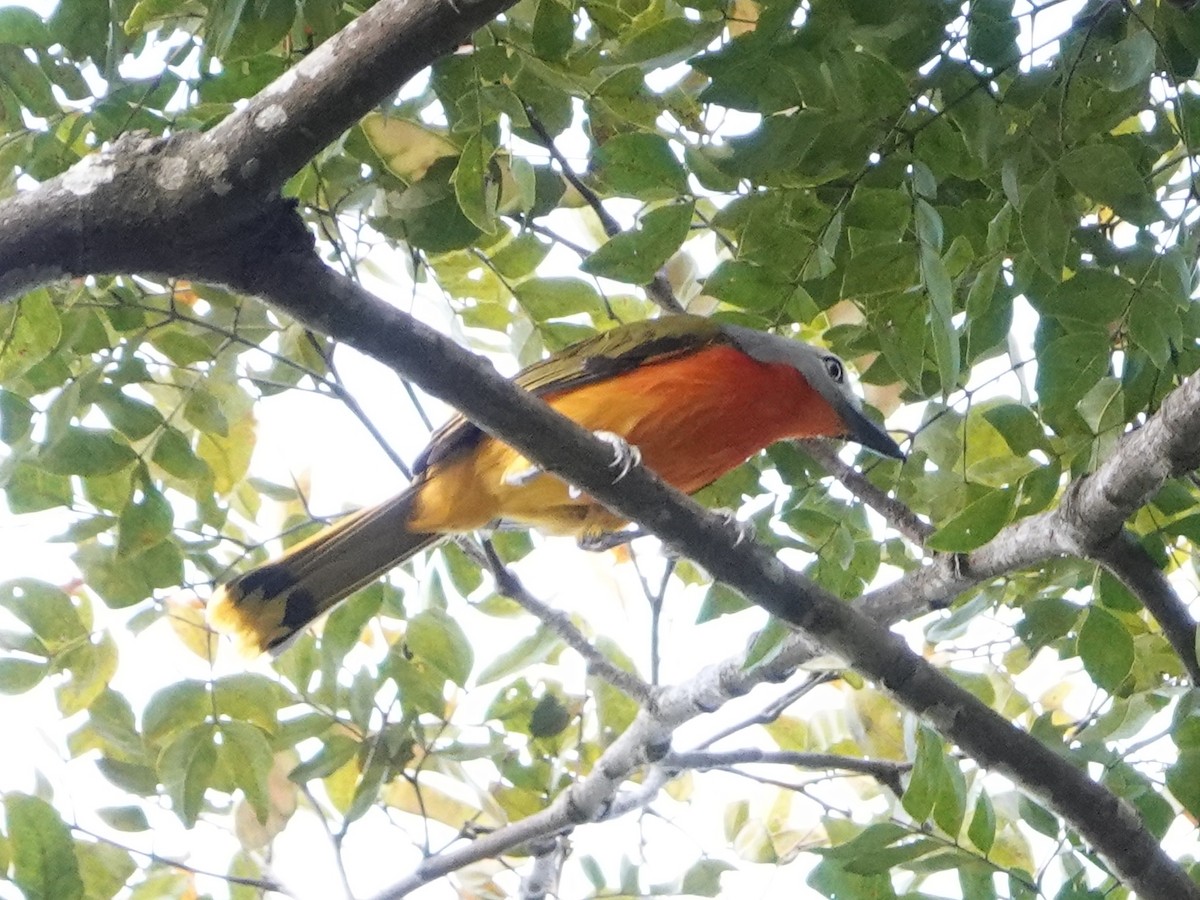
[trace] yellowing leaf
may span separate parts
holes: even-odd
[[[486,808],[460,800],[424,781],[418,793],[410,781],[403,779],[395,779],[383,789],[382,798],[386,805],[398,810],[438,821],[458,829],[468,822],[491,828],[505,823],[495,808]]]
[[[391,173],[407,182],[419,180],[434,162],[440,158],[457,156],[460,150],[436,129],[403,119],[390,118],[378,113],[372,113],[362,121],[362,129],[369,142]]]
[[[214,486],[221,495],[228,494],[246,474],[253,451],[256,437],[256,418],[249,412],[230,422],[228,434],[224,436],[208,433],[202,434],[197,446],[196,455],[209,465],[214,477]]]

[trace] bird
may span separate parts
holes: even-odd
[[[627,450],[619,466],[640,462],[685,494],[698,491],[776,441],[824,436],[853,441],[886,457],[905,458],[897,443],[862,411],[862,403],[849,384],[844,362],[832,353],[799,340],[701,316],[680,314],[618,325],[572,345],[522,370],[513,381],[568,417]],[[574,536],[584,544],[623,529],[630,523],[480,429],[460,414],[437,430],[414,464],[409,488],[384,502],[348,515],[271,560],[217,587],[209,604],[209,622],[232,637],[243,653],[280,652],[310,623],[352,593],[446,536],[501,525],[534,527],[548,534]]]

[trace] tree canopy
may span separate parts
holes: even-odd
[[[840,898],[1197,898],[1200,743],[1193,556],[1200,531],[1200,314],[1196,293],[1200,8],[1184,1],[772,0],[313,0],[62,0],[48,13],[0,7],[0,296],[0,486],[10,513],[54,522],[76,572],[26,571],[0,586],[0,687],[47,723],[64,779],[26,772],[1,781],[0,896],[59,898],[250,896],[329,883],[353,897],[738,896],[749,890]],[[815,442],[776,445],[700,493],[704,506],[733,508],[756,527],[750,542],[640,468],[614,483],[610,449],[496,376],[618,323],[686,310],[818,342],[852,362],[869,401],[906,440],[904,462]],[[294,444],[335,440],[346,470],[386,458],[400,487],[430,425],[436,397],[659,537],[590,558],[559,541],[507,531],[446,543],[356,594],[276,659],[242,662],[205,627],[203,605],[216,583],[314,532],[342,507],[309,503],[331,474],[291,470],[271,422]],[[6,741],[30,741],[34,726],[0,707]],[[389,368],[355,378],[365,356]]]

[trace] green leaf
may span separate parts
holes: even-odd
[[[1065,262],[1068,240],[1067,225],[1069,218],[1056,193],[1056,178],[1051,172],[1031,188],[1020,209],[1021,235],[1030,255],[1040,268],[1056,280],[1061,278]]]
[[[476,683],[480,685],[488,684],[537,664],[555,660],[561,652],[564,646],[560,638],[552,631],[544,625],[540,625],[534,633],[522,639],[495,658],[476,676]]]
[[[1047,417],[1058,418],[1065,411],[1073,410],[1075,406],[1108,372],[1110,351],[1107,336],[1100,332],[1069,334],[1054,340],[1040,350],[1036,387]]]
[[[23,296],[19,301],[5,309],[0,306],[0,381],[8,381],[26,372],[36,365],[44,361],[57,344],[61,336],[61,323],[58,313],[46,289],[37,289]]]
[[[155,445],[152,457],[153,462],[169,474],[186,482],[198,482],[211,477],[211,471],[206,463],[199,458],[193,450],[190,442],[178,429],[168,426],[161,433]]]
[[[161,742],[178,732],[191,729],[195,726],[208,720],[213,711],[213,702],[205,683],[193,680],[182,680],[166,686],[158,690],[148,702],[142,717],[142,729],[145,740],[153,744]]]
[[[234,784],[243,791],[250,805],[254,810],[260,823],[266,823],[270,808],[268,792],[268,778],[272,764],[272,750],[266,734],[257,727],[246,722],[221,722],[219,729],[222,741],[218,754],[219,759],[232,775]]]
[[[213,682],[211,708],[217,715],[253,724],[263,731],[270,733],[278,728],[277,712],[287,701],[286,695],[277,682],[262,675],[246,672],[222,677]]]
[[[1137,293],[1130,307],[1129,335],[1135,344],[1147,353],[1156,368],[1166,370],[1171,361],[1173,347],[1180,347],[1183,343],[1183,334],[1178,312],[1174,303],[1163,293],[1151,289]]]
[[[250,2],[235,0],[224,5],[224,9],[237,10],[237,19],[225,56],[228,60],[252,58],[277,46],[285,37],[295,21],[299,4],[294,0],[257,0]],[[212,47],[213,53],[219,52],[219,48]]]
[[[73,715],[89,707],[93,701],[105,691],[117,671],[118,663],[118,654],[116,642],[111,635],[105,634],[96,643],[80,643],[58,657],[57,663],[70,674],[70,679],[55,686],[55,693],[60,711],[64,717]]]
[[[981,546],[996,536],[1003,527],[1013,520],[1021,492],[1015,489],[1000,489],[988,492],[968,505],[942,525],[926,542],[926,546],[932,549],[950,552],[966,552]]]
[[[7,444],[12,445],[26,437],[31,431],[33,416],[35,411],[32,405],[24,398],[10,391],[0,390],[0,440]]]
[[[110,391],[105,391],[100,397],[97,404],[113,427],[132,440],[140,440],[149,436],[164,423],[162,415],[152,404],[129,396],[114,388]]]
[[[535,322],[543,322],[551,319],[568,317],[580,313],[599,313],[603,308],[603,301],[598,291],[590,283],[570,277],[532,279],[524,282],[515,289],[517,300]]]
[[[529,725],[529,732],[532,737],[539,738],[547,738],[556,736],[566,729],[571,720],[570,712],[561,699],[554,692],[548,692],[539,699],[531,714]]]
[[[118,441],[108,432],[76,426],[72,426],[57,440],[43,451],[38,458],[39,465],[47,471],[56,474],[68,475],[73,474],[87,476],[109,474],[124,468],[136,459],[136,453],[126,444]]]
[[[493,176],[491,164],[496,149],[481,131],[471,135],[464,147],[451,179],[458,204],[466,218],[482,232],[491,232],[494,228],[500,184]]]
[[[571,49],[574,39],[575,20],[570,8],[557,0],[539,0],[534,17],[532,35],[533,49],[537,56],[545,60],[555,62],[563,60]]]
[[[1020,57],[1020,52],[1016,42],[1019,32],[1018,20],[1014,17],[1012,0],[974,0],[971,5],[967,39],[967,54],[987,66],[995,68],[1005,67]]]
[[[947,397],[957,388],[961,365],[958,335],[953,321],[954,309],[953,286],[942,262],[931,244],[923,244],[920,255],[922,279],[930,300],[930,329],[943,397]]]
[[[140,498],[126,505],[120,513],[116,554],[118,559],[136,556],[167,538],[172,532],[174,515],[171,505],[161,493],[152,487],[145,486]]]
[[[994,808],[986,792],[981,792],[976,799],[975,809],[968,827],[968,836],[971,841],[979,850],[985,854],[989,853],[994,843],[996,832],[996,817]]]
[[[1115,92],[1125,91],[1146,83],[1154,72],[1157,46],[1157,42],[1153,33],[1144,29],[1138,29],[1112,47],[1105,50],[1099,61],[1100,65],[1109,67],[1104,77],[1104,82],[1108,89]]]
[[[19,463],[12,468],[4,487],[5,495],[9,509],[14,515],[70,505],[74,494],[69,476],[51,474],[29,463]]]
[[[580,266],[581,270],[596,275],[634,284],[648,284],[688,236],[693,212],[693,204],[688,202],[661,207],[644,214],[637,229],[618,234],[585,259]]]
[[[1174,796],[1194,818],[1200,817],[1200,749],[1189,748],[1180,750],[1177,760],[1168,769],[1166,775],[1166,785]]]
[[[1136,168],[1128,152],[1122,147],[1112,143],[1084,145],[1066,154],[1060,163],[1059,171],[1076,190],[1096,201],[1120,209],[1129,198],[1144,196],[1149,192],[1146,180]]]
[[[8,6],[0,10],[0,44],[6,44],[21,48],[45,49],[53,42],[43,20],[31,10],[20,6]]]
[[[28,900],[73,900],[84,897],[84,886],[69,828],[50,804],[34,796],[13,792],[5,796],[6,829],[11,847],[12,880]]]
[[[56,586],[33,579],[17,579],[0,584],[0,607],[7,610],[28,627],[47,648],[57,650],[87,639],[89,631],[71,598]]]
[[[75,849],[87,898],[107,898],[117,896],[133,874],[138,869],[131,852],[122,847],[100,842],[81,842],[76,842]]]
[[[946,779],[946,759],[941,739],[934,731],[923,725],[918,727],[916,756],[902,800],[905,810],[919,822],[928,818]]]
[[[7,86],[18,99],[24,108],[36,116],[49,117],[58,115],[61,111],[53,92],[51,83],[42,68],[26,57],[23,49],[12,45],[0,44],[0,84]]]
[[[418,614],[409,621],[404,641],[413,657],[432,667],[459,686],[463,686],[470,674],[474,659],[474,651],[458,623],[442,610],[428,609]]]
[[[214,742],[215,728],[210,724],[203,724],[188,729],[181,733],[160,754],[156,766],[158,776],[172,804],[173,810],[186,827],[194,826],[202,809],[205,792],[211,784],[217,761],[217,747]]]
[[[1111,693],[1118,689],[1132,670],[1135,654],[1133,638],[1130,633],[1113,614],[1100,607],[1094,605],[1089,607],[1078,635],[1077,648],[1085,669],[1096,684]]]
[[[435,253],[445,252],[464,248],[480,236],[480,230],[464,213],[450,179],[451,172],[457,167],[452,160],[442,158],[434,162],[424,176],[407,188],[400,196],[393,208],[393,218],[380,217],[370,220],[381,232],[408,242],[413,247]]]
[[[107,824],[116,830],[133,833],[146,831],[150,829],[150,824],[142,807],[131,805],[114,807],[103,807],[96,809],[97,815]]]
[[[1094,268],[1084,268],[1052,289],[1041,302],[1034,303],[1038,312],[1058,319],[1068,328],[1088,327],[1106,331],[1110,325],[1125,314],[1130,305],[1134,287],[1130,282],[1109,272]]]
[[[720,263],[705,282],[704,292],[736,307],[750,311],[772,312],[780,309],[786,299],[796,292],[803,293],[803,289],[795,286],[776,269],[739,260],[725,260]]]
[[[614,136],[599,147],[594,153],[594,163],[598,169],[598,177],[611,193],[647,200],[673,199],[687,191],[687,174],[674,154],[668,141],[656,134],[633,132]]]
[[[49,664],[45,661],[23,659],[15,658],[0,658],[0,693],[13,695],[23,693],[38,685],[46,676],[49,672]]]
[[[842,294],[847,297],[867,297],[910,289],[918,283],[918,256],[914,247],[905,243],[892,243],[875,246],[855,254],[846,265],[843,281]]]
[[[684,875],[680,889],[682,894],[691,896],[710,897],[721,897],[721,883],[720,876],[727,871],[734,871],[735,867],[729,863],[713,859],[702,859],[693,864]]]

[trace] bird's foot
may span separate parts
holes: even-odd
[[[639,448],[631,444],[618,434],[606,431],[594,431],[594,436],[610,445],[614,451],[614,458],[609,467],[615,469],[617,473],[613,480],[615,484],[620,481],[636,466],[640,465],[642,461],[642,455]]]
[[[733,534],[733,546],[738,546],[755,538],[756,534],[756,528],[752,522],[738,520],[736,511],[728,508],[719,508],[712,511],[723,520],[725,525]]]
[[[581,549],[592,552],[603,552],[629,543],[638,538],[646,536],[646,532],[639,529],[617,531],[599,531],[585,532],[577,538],[577,544]]]
[[[525,468],[507,472],[503,475],[502,480],[505,485],[512,487],[522,487],[529,483],[544,473],[542,469],[535,465],[531,465]]]

